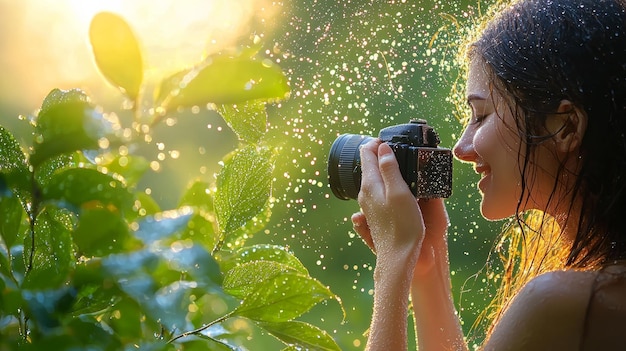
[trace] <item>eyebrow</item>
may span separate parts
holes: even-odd
[[[470,94],[467,98],[467,104],[469,105],[472,101],[477,100],[485,100],[487,99],[478,94]]]

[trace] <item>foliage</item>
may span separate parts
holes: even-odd
[[[0,126],[0,338],[0,349],[46,350],[131,350],[235,350],[239,336],[248,331],[232,321],[244,321],[269,333],[285,344],[285,349],[338,350],[338,346],[327,332],[296,319],[321,301],[336,298],[327,287],[309,275],[307,269],[284,247],[269,245],[246,246],[246,239],[263,228],[271,212],[272,171],[277,150],[264,141],[266,121],[265,103],[285,98],[289,91],[283,72],[270,61],[256,58],[256,50],[248,49],[236,54],[223,53],[208,58],[197,66],[164,79],[157,92],[151,124],[159,123],[170,110],[213,103],[240,140],[240,146],[224,157],[223,165],[214,185],[198,179],[181,196],[178,208],[162,211],[146,193],[137,190],[137,182],[148,169],[149,161],[130,153],[128,145],[146,140],[139,117],[130,128],[122,126],[113,113],[103,113],[82,90],[51,90],[33,122],[33,147],[25,150],[10,132]],[[96,14],[89,32],[97,67],[134,105],[138,117],[143,74],[142,53],[128,23],[113,13]]]

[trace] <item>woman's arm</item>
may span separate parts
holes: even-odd
[[[389,259],[377,259],[374,275],[374,305],[369,337],[366,350],[406,350],[408,341],[407,332],[408,304],[411,276],[411,271],[405,268],[415,264],[415,259],[411,256],[398,255]]]
[[[416,335],[420,351],[437,350],[467,350],[458,314],[454,305],[451,289],[451,283],[449,266],[447,236],[448,220],[443,199],[433,199],[428,201],[420,200],[420,206],[427,230],[420,256],[415,269],[411,287],[411,299],[413,305]]]
[[[355,214],[352,219],[356,230],[377,255],[375,273],[374,309],[367,350],[405,350],[407,346],[407,312],[409,293],[412,288],[418,336],[422,351],[429,345],[435,346],[437,350],[464,349],[463,338],[450,293],[449,275],[445,235],[448,223],[443,200],[420,201],[420,206],[403,180],[392,152],[388,145],[372,142],[364,146],[361,151],[363,177],[359,200],[363,213]],[[425,213],[422,217],[421,205]]]
[[[367,346],[367,350],[407,350],[407,332],[408,300],[411,279],[423,238],[424,226],[416,199],[411,193],[403,179],[393,152],[389,146],[374,140],[361,148],[362,176],[361,188],[358,199],[362,212],[353,216],[354,227],[376,254],[376,264],[374,272],[374,300],[373,313]]]
[[[419,351],[438,350],[467,350],[458,314],[454,305],[452,294],[448,256],[447,233],[448,221],[442,198],[426,201],[420,201],[420,207],[426,223],[427,233],[425,237],[419,259],[415,269],[411,287],[411,297],[414,313],[415,329]]]

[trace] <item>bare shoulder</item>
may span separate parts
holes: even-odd
[[[485,346],[485,350],[575,350],[579,348],[585,324],[587,309],[598,272],[565,270],[545,273],[533,279],[524,286],[515,297],[496,326]]]
[[[571,302],[582,297],[586,300],[589,298],[589,292],[596,279],[598,273],[594,271],[561,270],[544,273],[534,278],[523,287],[518,294],[518,298],[524,298],[545,300],[558,297],[557,301],[550,301],[550,306],[559,301],[565,299],[564,303]],[[533,301],[537,303],[542,303],[542,301]]]
[[[582,350],[624,350],[626,343],[626,265],[622,264],[609,266],[598,273],[597,278],[594,282],[593,291],[589,304],[584,332],[584,337]]]

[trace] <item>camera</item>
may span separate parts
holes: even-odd
[[[438,147],[440,140],[438,135],[432,127],[423,119],[412,119],[408,123],[391,126],[380,130],[378,138],[389,145],[392,149],[398,162],[402,176],[416,198],[446,198],[450,196],[452,191],[452,153],[450,149]],[[336,197],[343,200],[356,199],[361,188],[361,170],[360,147],[375,138],[370,136],[351,134],[342,134],[333,142],[328,159],[328,177],[330,188]]]

